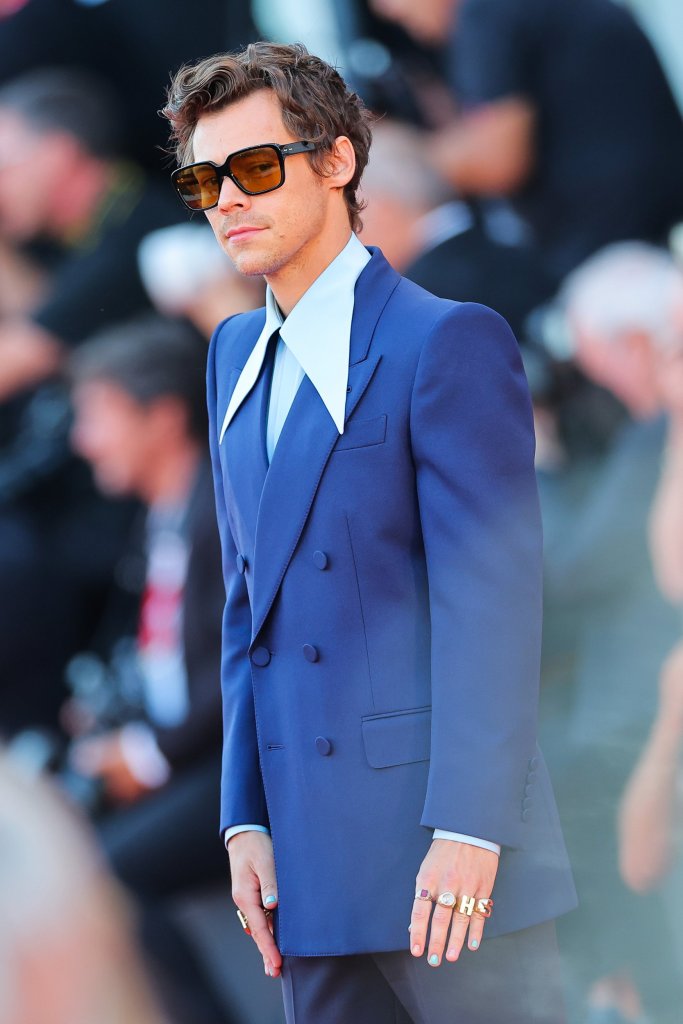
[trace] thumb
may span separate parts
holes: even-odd
[[[277,889],[275,882],[267,879],[261,879],[261,898],[263,906],[267,910],[272,910],[276,908],[278,902]]]

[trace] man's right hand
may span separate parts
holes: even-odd
[[[236,905],[247,918],[250,932],[263,958],[265,974],[274,978],[280,975],[282,958],[273,936],[272,916],[266,916],[265,908],[273,911],[277,906],[277,892],[272,841],[268,834],[254,830],[235,834],[229,841],[227,848],[229,853],[232,882],[232,896]]]

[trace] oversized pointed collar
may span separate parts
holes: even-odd
[[[312,383],[340,433],[343,434],[348,380],[351,327],[353,315],[355,286],[358,278],[372,256],[353,232],[348,243],[306,291],[287,317],[283,318],[270,287],[266,293],[266,316],[264,326],[244,366],[231,397],[219,436],[221,441],[232,419],[258,378],[270,338],[276,330]]]

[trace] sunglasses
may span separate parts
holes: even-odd
[[[289,156],[317,150],[316,144],[307,140],[282,145],[273,143],[245,148],[230,154],[221,166],[209,161],[195,163],[176,169],[171,176],[173,184],[184,204],[192,211],[207,211],[218,204],[223,179],[228,176],[242,192],[248,195],[261,195],[283,186],[285,179],[284,159]]]

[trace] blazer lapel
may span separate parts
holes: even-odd
[[[258,512],[268,467],[266,449],[266,420],[272,368],[272,358],[266,357],[256,382],[232,418],[220,447],[238,516],[242,553],[249,558],[254,548]]]
[[[310,380],[304,377],[284,425],[263,486],[255,535],[252,618],[253,623],[252,640],[256,638],[268,614],[308,518],[325,466],[339,435],[335,424]],[[349,380],[345,419],[349,419],[370,382],[379,361],[379,355],[368,355],[373,334],[382,310],[401,278],[375,249],[373,257],[359,277],[356,287],[354,311],[351,332]]]

